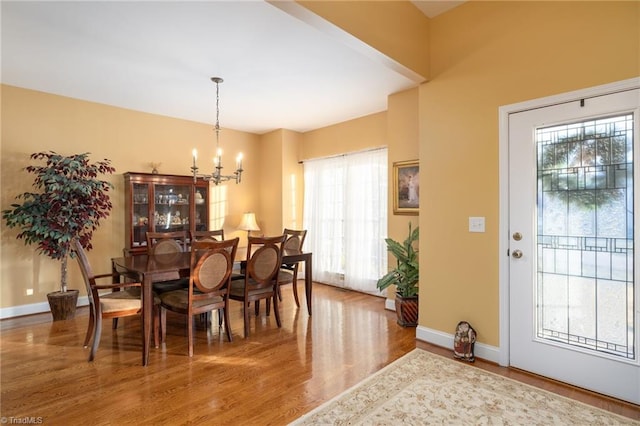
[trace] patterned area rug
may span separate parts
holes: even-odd
[[[357,385],[291,423],[295,426],[304,425],[395,425],[399,424],[422,425],[432,424],[445,425],[640,425],[637,421],[624,417],[467,365],[463,362],[445,358],[419,349],[415,349]]]

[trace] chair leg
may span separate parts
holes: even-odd
[[[270,315],[271,307],[271,300],[272,299],[268,298],[266,300],[265,298],[266,308],[266,316],[268,316]]]
[[[229,319],[229,311],[228,307],[221,310],[224,316],[224,323],[228,340],[230,343],[232,340],[232,336]],[[222,320],[222,316],[220,315],[220,311],[219,309],[218,313],[220,320],[221,322]]]
[[[249,309],[249,304],[247,301],[243,310],[244,312],[244,335],[246,339],[249,335],[249,313],[248,315]]]
[[[161,343],[164,343],[166,339],[166,310],[164,307],[160,307],[160,317],[161,339]]]
[[[98,348],[99,342],[101,337],[102,325],[102,317],[100,316],[96,316],[96,321],[93,342],[90,352],[88,361],[93,361]]]
[[[260,300],[256,300],[255,303],[255,315],[258,316],[259,314],[260,304]]]
[[[294,282],[293,280],[292,284],[293,293],[295,301],[297,307],[300,307],[300,304],[298,296],[297,285],[297,281],[294,277]]]
[[[195,317],[194,315],[188,315],[187,323],[188,331],[188,356],[191,357],[193,356],[193,333]]]
[[[88,326],[84,342],[84,348],[88,347],[89,342],[94,333],[95,321],[95,312],[93,306],[94,305],[90,305],[90,309],[89,320]]]
[[[158,305],[154,305],[153,310],[153,314],[154,336],[154,345],[157,349],[159,347],[160,339],[161,316],[161,309]]]
[[[225,324],[229,324],[228,323],[227,313],[228,309],[218,309],[218,322],[219,328],[222,327],[223,323],[223,314],[224,316]]]
[[[113,322],[112,327],[114,330],[117,329],[118,322],[118,318],[113,318],[112,322],[112,324]]]
[[[280,328],[281,326],[281,322],[278,305],[278,300],[277,293],[274,293],[273,298],[273,302],[274,312],[276,319],[277,326]]]

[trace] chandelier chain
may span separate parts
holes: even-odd
[[[220,129],[219,122],[219,111],[220,113],[219,104],[219,81],[214,80],[216,83],[216,118],[215,129],[218,133]]]

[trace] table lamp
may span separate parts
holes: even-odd
[[[260,229],[256,221],[255,214],[252,212],[246,212],[243,216],[240,224],[238,228],[242,230],[247,230],[247,237],[249,237],[251,231],[259,231]]]

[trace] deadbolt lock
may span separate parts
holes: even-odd
[[[518,232],[515,232],[513,235],[513,239],[516,241],[520,241],[522,238],[522,234]]]

